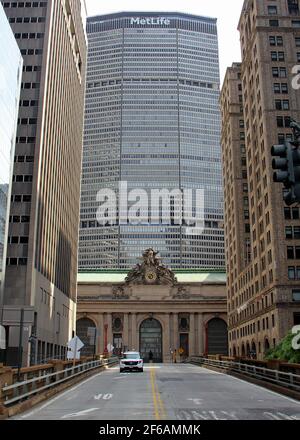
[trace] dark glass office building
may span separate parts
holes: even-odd
[[[176,13],[142,13],[134,12],[92,17],[88,19],[87,30],[89,43],[82,184],[79,262],[80,270],[111,269],[126,269],[132,267],[145,249],[151,247],[160,251],[160,255],[169,266],[175,269],[185,268],[224,269],[223,196],[220,147],[219,68],[217,26],[216,19]],[[149,194],[149,207],[151,190],[193,190],[204,189],[204,229],[198,233],[191,233],[184,220],[180,225],[170,219],[169,225],[162,221],[152,222],[149,210],[149,223],[135,224],[117,221],[113,224],[105,224],[97,222],[97,211],[100,205],[96,195],[102,188],[109,188],[117,192],[120,182],[127,182],[128,190],[143,189]]]

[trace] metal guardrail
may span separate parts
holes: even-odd
[[[226,370],[231,372],[235,372],[271,383],[293,390],[300,392],[300,376],[292,373],[288,373],[276,370],[272,370],[264,367],[260,367],[231,361],[221,361],[215,360],[199,357],[190,357],[190,362],[195,364],[209,366]]]
[[[92,361],[59,371],[14,384],[2,388],[2,392],[4,396],[3,405],[8,406],[14,404],[41,392],[56,386],[89,371],[105,366],[109,366],[118,363],[118,358],[111,358],[104,360]]]

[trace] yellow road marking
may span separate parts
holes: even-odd
[[[155,374],[155,369],[151,368],[150,374],[151,378],[152,392],[153,396],[154,410],[156,420],[160,420],[162,414],[163,419],[167,419],[165,407],[160,395],[156,381]]]

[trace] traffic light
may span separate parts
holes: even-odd
[[[273,178],[274,182],[279,183],[283,183],[285,187],[290,190],[288,194],[284,197],[285,202],[289,207],[295,203],[300,203],[300,152],[296,146],[293,143],[286,141],[284,145],[276,145],[272,147],[271,154],[273,158],[272,165],[273,169],[275,170]]]

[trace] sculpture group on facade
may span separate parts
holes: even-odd
[[[174,273],[167,267],[162,264],[160,258],[156,255],[160,254],[152,249],[147,249],[143,254],[142,263],[137,264],[129,273],[125,281],[125,285],[139,285],[144,284],[167,285],[174,286],[178,284],[177,280]]]

